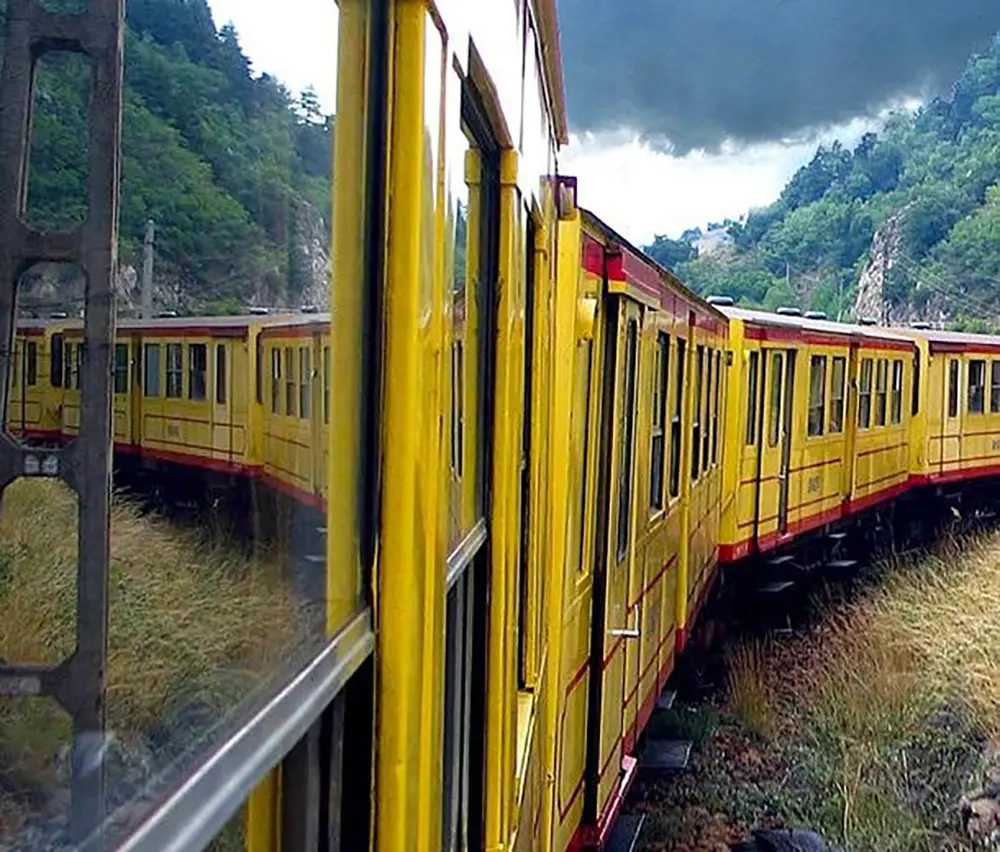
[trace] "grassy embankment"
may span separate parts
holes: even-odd
[[[302,622],[276,566],[265,559],[250,559],[226,545],[142,515],[128,501],[118,499],[112,509],[109,654],[107,708],[108,726],[117,739],[131,748],[148,741],[149,732],[196,702],[209,715],[223,716],[269,674],[280,668],[283,656],[299,638]],[[4,493],[0,522],[0,658],[10,661],[56,663],[73,650],[75,627],[77,500],[68,488],[53,482],[19,481]],[[0,703],[0,770],[17,786],[51,790],[60,787],[57,756],[70,741],[70,720],[51,700],[43,699],[3,699]],[[16,827],[23,808],[15,806],[0,784],[0,836]]]
[[[738,645],[728,659],[728,689],[724,702],[680,721],[700,740],[693,773],[651,789],[645,806],[653,813],[644,837],[647,850],[719,850],[757,824],[812,827],[843,848],[876,852],[966,849],[956,805],[1000,733],[1000,533],[957,543],[951,540],[917,561],[888,560],[875,569],[873,579],[849,600],[827,600],[826,613],[815,627],[789,640]]]

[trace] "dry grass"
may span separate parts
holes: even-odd
[[[116,500],[112,514],[107,725],[120,740],[133,740],[195,699],[219,712],[234,706],[260,678],[279,667],[282,656],[300,637],[302,619],[277,570],[264,561],[252,561],[221,544],[208,542],[141,515],[128,501]],[[0,656],[7,661],[55,663],[65,658],[75,645],[77,499],[66,487],[54,482],[18,481],[4,493],[0,521]],[[69,740],[69,720],[50,700],[18,699],[0,702],[0,761],[25,779],[50,784],[54,753]]]
[[[750,646],[733,651],[730,669],[730,710],[746,725],[781,750],[798,769],[789,784],[810,793],[792,809],[851,849],[908,850],[956,848],[954,806],[986,736],[997,736],[1000,719],[1000,533],[962,542],[946,541],[935,552],[915,562],[898,562],[882,566],[880,582],[854,601],[834,609],[812,635],[772,649]]]

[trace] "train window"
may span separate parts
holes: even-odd
[[[461,479],[463,470],[465,418],[464,413],[465,388],[464,377],[464,349],[462,340],[455,340],[452,344],[451,373],[452,412],[451,423],[451,468],[455,479]]]
[[[781,431],[781,401],[782,391],[783,357],[781,353],[773,353],[772,358],[770,403],[769,420],[769,431],[768,440],[769,446],[774,447],[778,445]]]
[[[886,422],[888,371],[888,364],[886,359],[879,359],[876,365],[875,426],[884,426]]]
[[[168,343],[166,347],[166,398],[181,398],[183,390],[183,356],[181,343]]]
[[[983,413],[985,409],[985,361],[977,359],[968,362],[968,412],[974,414]]]
[[[890,419],[892,424],[900,424],[902,417],[903,377],[903,360],[895,359],[892,364],[891,401],[891,415]]]
[[[716,351],[715,358],[715,367],[714,394],[712,424],[712,449],[711,454],[713,467],[717,465],[718,455],[718,422],[720,410],[721,386],[721,351]]]
[[[207,346],[203,344],[190,344],[188,348],[189,368],[189,378],[188,395],[189,399],[198,401],[206,399],[207,389]]]
[[[296,415],[297,384],[295,377],[295,350],[291,347],[284,348],[285,394],[285,415],[293,417]]]
[[[300,347],[299,354],[299,414],[301,418],[306,419],[310,417],[311,360],[310,351],[307,347]]]
[[[38,349],[37,342],[33,341],[28,341],[26,351],[26,378],[25,382],[27,386],[35,386],[37,383],[37,363]]]
[[[686,342],[682,339],[678,339],[677,345],[675,393],[675,402],[671,427],[670,458],[670,497],[679,497],[680,489],[681,461],[682,429],[682,417],[684,401],[685,360]]]
[[[227,398],[226,363],[226,348],[224,344],[216,344],[215,372],[215,391],[217,404],[224,404]]]
[[[113,382],[115,394],[124,394],[128,392],[129,347],[128,344],[120,343],[116,343],[114,350],[114,375]]]
[[[958,413],[959,387],[959,363],[957,359],[950,359],[949,364],[948,407],[948,417],[951,418],[957,417]]]
[[[859,428],[865,429],[870,427],[871,423],[872,391],[872,359],[864,358],[861,365],[858,411],[858,422]]]
[[[64,339],[62,334],[53,334],[51,341],[50,372],[50,383],[52,387],[58,388],[63,386],[63,363]]]
[[[752,352],[749,354],[748,373],[747,398],[746,408],[747,412],[746,433],[746,445],[751,446],[756,444],[757,438],[757,414],[759,367],[759,352]]]
[[[830,411],[829,429],[830,433],[839,433],[843,431],[846,363],[845,357],[833,357],[831,368]]]
[[[702,465],[702,474],[709,469],[710,455],[711,423],[711,403],[713,396],[713,366],[714,354],[712,349],[706,349],[706,370],[704,404],[704,415],[702,420],[703,428]]]
[[[576,564],[580,573],[586,570],[587,549],[585,545],[587,508],[590,485],[589,472],[589,433],[592,387],[591,375],[593,368],[593,342],[588,340],[578,345],[576,356],[576,373],[574,379],[574,393],[576,394],[571,421],[571,445],[573,449],[574,467],[576,471],[575,482],[579,483],[579,514],[575,521],[577,525],[577,534],[570,538],[577,551],[570,558],[569,564]]]
[[[700,468],[701,425],[704,369],[704,346],[698,345],[696,351],[695,399],[693,409],[691,464],[691,480],[697,480]]]
[[[73,385],[75,389],[79,390],[81,385],[81,367],[84,343],[82,342],[77,344],[74,348],[73,375]]]
[[[1000,361],[994,359],[991,363],[991,382],[990,405],[990,413],[996,413],[1000,412]]]
[[[911,407],[912,415],[917,415],[919,411],[920,365],[920,351],[916,350],[914,354],[913,367],[913,375],[912,394]]]
[[[73,344],[70,342],[66,342],[63,350],[64,356],[63,387],[69,390],[72,386],[73,376]]]
[[[820,436],[824,434],[826,378],[827,356],[815,355],[811,359],[808,423],[808,436]]]
[[[623,421],[620,434],[621,446],[618,489],[617,557],[619,561],[624,558],[628,550],[631,514],[631,493],[634,439],[636,369],[637,353],[637,324],[635,320],[629,320],[626,331],[625,360],[626,370],[624,386]]]
[[[279,348],[275,346],[271,351],[271,408],[273,414],[280,414],[281,365],[281,352]]]
[[[256,353],[255,388],[255,399],[258,404],[263,404],[263,387],[264,381],[263,377],[264,363],[264,341],[258,332],[256,339],[255,347]]]
[[[160,393],[160,344],[144,344],[144,397],[158,397]]]
[[[664,504],[665,451],[666,447],[665,428],[667,405],[669,366],[669,336],[664,333],[658,333],[655,354],[650,461],[650,506],[655,509],[662,509]]]
[[[329,423],[330,407],[330,346],[324,346],[324,363],[323,368],[324,376],[323,380],[324,390],[323,404],[324,416],[324,423]]]

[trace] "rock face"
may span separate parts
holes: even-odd
[[[753,831],[752,839],[741,842],[730,847],[733,852],[834,852],[833,848],[816,833],[808,830],[792,829],[759,829]]]
[[[854,305],[854,315],[858,318],[872,318],[885,325],[889,320],[889,307],[885,297],[886,286],[889,274],[901,252],[904,209],[892,215],[878,230],[874,235],[870,249],[868,261],[861,275]]]
[[[970,793],[962,798],[960,805],[961,820],[964,831],[977,849],[1000,850],[1000,745],[993,744],[984,753],[981,772],[971,780],[974,787]]]

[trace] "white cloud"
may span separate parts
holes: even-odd
[[[676,238],[686,229],[729,218],[737,219],[751,208],[772,203],[793,173],[812,158],[818,144],[838,139],[846,146],[854,146],[865,132],[880,128],[889,111],[878,118],[859,118],[802,139],[772,142],[742,147],[727,144],[718,155],[698,150],[679,158],[658,152],[624,131],[615,134],[575,136],[561,155],[560,170],[579,177],[579,202],[635,243],[648,244],[656,233]],[[899,106],[913,109],[914,101]]]
[[[278,77],[294,96],[309,86],[315,87],[325,111],[333,112],[336,101],[336,77],[338,22],[338,10],[334,0],[282,0],[281,4],[269,0],[208,0],[218,28],[231,21],[235,26],[244,52],[251,59],[255,73],[268,73]]]

